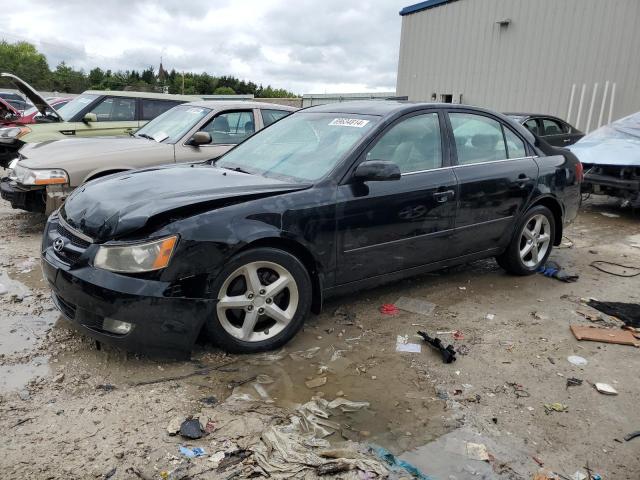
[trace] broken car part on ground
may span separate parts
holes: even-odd
[[[202,329],[226,351],[253,352],[281,347],[298,332],[311,310],[318,311],[328,297],[476,259],[495,256],[502,267],[516,275],[534,274],[561,241],[564,226],[576,217],[580,201],[581,165],[570,152],[539,143],[524,127],[501,115],[473,107],[379,101],[324,105],[296,112],[251,137],[212,164],[160,167],[98,179],[75,191],[47,224],[43,238],[42,267],[59,310],[93,338],[131,350],[167,355],[188,355]]]

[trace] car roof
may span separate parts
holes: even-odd
[[[560,118],[556,116],[548,114],[525,113],[518,112],[506,112],[503,114],[512,117],[528,118],[533,117],[542,117],[555,119],[565,121]]]
[[[87,90],[81,94],[104,95],[123,97],[146,98],[163,100],[161,99],[172,100],[182,100],[188,102],[203,98],[197,95],[180,95],[150,92],[124,91],[115,91]]]
[[[292,112],[298,110],[298,108],[289,106],[272,103],[238,100],[206,100],[202,101],[194,101],[187,103],[192,106],[209,108],[213,110],[220,110],[244,108],[264,108],[290,111]]]
[[[362,101],[358,101],[334,103],[315,106],[304,109],[307,112],[356,114],[384,116],[385,117],[399,113],[409,112],[428,108],[447,109],[454,110],[458,109],[465,110],[471,110],[483,113],[496,114],[496,112],[480,107],[462,104],[414,102],[391,100],[366,100]]]

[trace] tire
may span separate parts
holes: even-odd
[[[513,238],[504,253],[495,258],[499,265],[508,272],[515,275],[523,276],[533,274],[540,266],[545,264],[552,250],[556,227],[554,216],[546,206],[538,205],[527,211],[517,224]]]
[[[225,351],[236,353],[252,353],[279,348],[293,338],[302,326],[309,313],[312,301],[312,285],[307,268],[294,256],[280,249],[260,247],[243,252],[235,256],[225,266],[213,285],[213,291],[218,301],[213,317],[207,320],[205,327],[210,338]]]

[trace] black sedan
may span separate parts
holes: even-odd
[[[311,310],[318,312],[326,298],[443,267],[495,256],[502,267],[516,275],[530,275],[546,262],[553,246],[560,243],[564,225],[576,216],[580,200],[581,165],[570,152],[537,145],[534,137],[523,127],[500,114],[465,106],[374,101],[325,105],[302,110],[273,124],[215,161],[202,164],[160,167],[114,175],[87,183],[75,191],[47,223],[42,246],[43,270],[59,310],[91,336],[129,349],[167,355],[188,355],[202,328],[224,349],[237,352],[253,352],[280,347],[295,335]]]
[[[535,135],[541,138],[552,146],[561,147],[566,147],[575,143],[582,138],[585,134],[563,120],[553,116],[537,114],[519,113],[507,113],[507,115],[522,125]]]

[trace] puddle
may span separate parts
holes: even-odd
[[[0,366],[0,393],[18,390],[24,388],[29,381],[37,376],[46,376],[50,372],[46,357],[34,357],[30,362],[12,365],[8,365]]]
[[[26,315],[19,315],[9,316],[5,314],[0,314],[0,354],[8,354],[17,353],[35,346],[41,337],[52,327],[59,316],[58,312],[53,311],[49,312],[43,312],[40,316]]]

